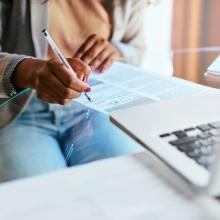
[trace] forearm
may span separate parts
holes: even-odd
[[[126,28],[123,36],[120,40],[116,38],[117,39],[111,39],[113,40],[113,44],[122,52],[124,59],[122,59],[126,61],[133,64],[139,65],[141,64],[141,60],[144,55],[146,51],[147,46],[146,45],[146,35],[144,21],[145,23],[144,16],[146,3],[145,0],[134,0],[129,3],[131,8],[128,18],[126,21]]]
[[[121,61],[127,63],[140,67],[141,67],[144,61],[145,53],[145,48],[141,48],[131,45],[133,44],[118,42],[120,43],[114,43],[115,47],[116,47],[121,51],[122,57]]]
[[[120,51],[122,59],[124,56],[124,58],[128,57],[137,56],[142,54],[146,51],[145,50],[129,43],[118,42],[116,43],[113,42],[113,45]]]

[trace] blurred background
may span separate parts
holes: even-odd
[[[187,48],[208,47],[213,47],[220,46],[220,30],[219,26],[220,18],[220,0],[151,0],[152,4],[146,9],[145,28],[147,32],[148,50],[151,51],[163,51],[171,49]]]
[[[146,61],[145,68],[164,73],[168,75],[173,73],[174,71],[176,76],[197,82],[201,81],[200,76],[220,52],[220,30],[219,26],[220,18],[220,0],[150,0],[148,1],[153,3],[146,9],[145,26],[148,45],[148,52],[151,56],[146,56]],[[174,56],[167,51],[175,51]]]

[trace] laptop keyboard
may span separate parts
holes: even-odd
[[[215,158],[215,150],[217,149],[220,138],[220,121],[215,122],[201,125],[200,125],[196,127],[192,127],[181,130],[175,131],[169,133],[161,134],[160,137],[176,148],[180,151],[184,153],[189,157],[194,160],[199,164],[203,166],[208,169],[209,169],[211,165]]]

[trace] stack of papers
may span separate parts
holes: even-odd
[[[220,56],[218,56],[212,64],[208,67],[207,71],[207,75],[212,74],[213,75],[220,76]]]

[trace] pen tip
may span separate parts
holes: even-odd
[[[46,37],[47,35],[47,31],[48,30],[44,29],[42,31],[42,35],[43,33]]]
[[[92,102],[92,100],[90,96],[86,93],[85,94],[86,98],[91,102]]]

